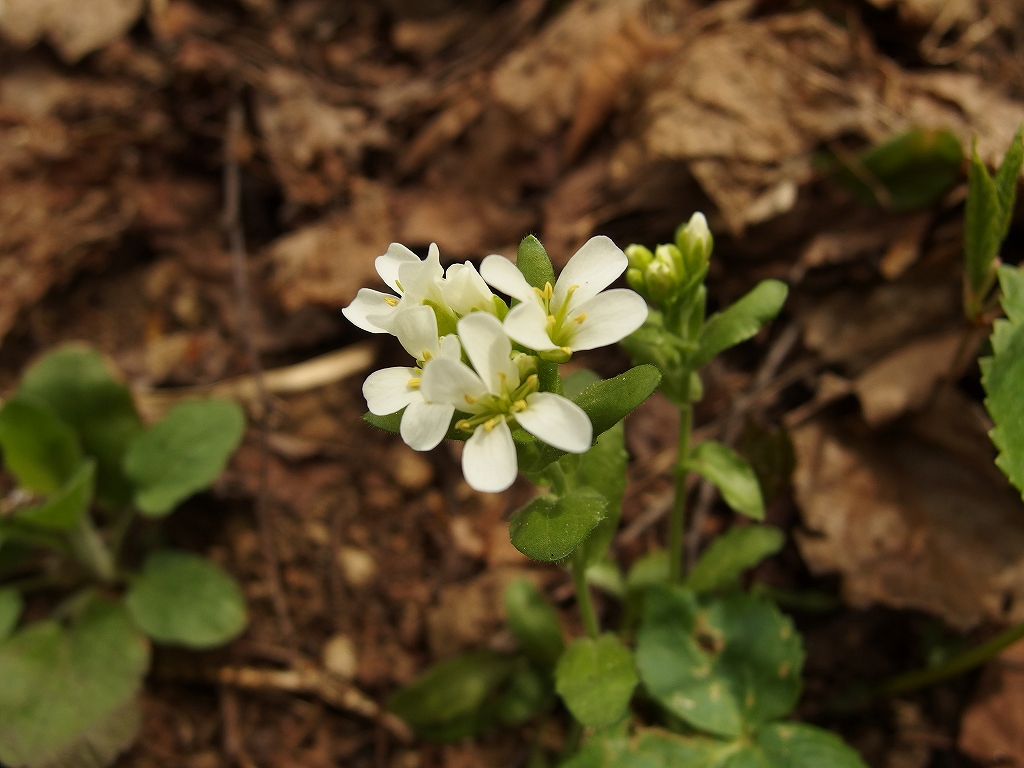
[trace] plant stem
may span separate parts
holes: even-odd
[[[568,480],[563,469],[557,460],[548,465],[547,472],[548,477],[551,481],[551,486],[552,492],[559,496],[564,496],[568,491]]]
[[[116,571],[113,557],[97,531],[87,511],[81,517],[77,527],[68,533],[68,542],[75,557],[88,571],[91,575],[101,582],[107,584],[114,582],[116,577]]]
[[[685,404],[680,406],[680,421],[678,441],[678,455],[675,468],[675,490],[674,501],[670,519],[669,536],[670,583],[681,583],[683,572],[683,535],[685,526],[688,467],[693,411],[689,398],[690,378],[688,371],[684,378],[681,395]]]
[[[931,668],[913,671],[899,675],[877,686],[873,691],[874,697],[891,697],[931,685],[969,670],[986,662],[1006,648],[1024,637],[1024,622],[1021,622],[979,645],[955,656],[943,663]]]
[[[586,580],[586,569],[579,562],[573,562],[572,569],[578,606],[586,631],[591,638],[597,638],[600,632],[599,625],[589,589]]]
[[[109,549],[115,563],[120,559],[120,555],[124,542],[135,516],[135,509],[129,505],[122,508],[118,511],[110,528],[109,541]]]

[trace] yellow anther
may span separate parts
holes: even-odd
[[[477,402],[478,398],[467,394],[463,396],[465,397],[464,398],[467,403],[471,405]]]
[[[549,314],[546,319],[548,324],[552,324],[552,325],[556,323],[556,317],[553,315]]]
[[[566,355],[571,355],[572,351],[571,347],[567,346],[564,346],[559,349]]]
[[[483,425],[488,432],[491,432],[498,424],[502,420],[502,416],[497,416],[485,422]]]
[[[432,357],[431,353],[427,350],[423,350],[422,356],[421,358],[424,362],[428,361],[432,359]]]
[[[465,420],[456,421],[455,427],[457,430],[464,431],[471,431],[472,427],[469,420]]]
[[[550,299],[553,294],[553,288],[550,282],[545,283],[544,291],[543,295],[545,299]]]
[[[389,306],[394,307],[398,305],[399,299],[389,296],[385,297],[385,301]]]
[[[524,411],[529,407],[525,399],[522,399],[515,402],[512,407],[513,412],[520,412]]]
[[[574,318],[575,322],[581,324],[585,321],[587,317],[587,313],[582,313],[580,314]]]
[[[417,389],[420,387],[421,381],[420,377],[415,377],[408,380],[407,386],[411,389]]]

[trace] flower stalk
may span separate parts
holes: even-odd
[[[687,484],[691,446],[690,447],[693,415],[693,407],[689,397],[689,390],[691,378],[688,372],[682,379],[682,392],[683,400],[679,407],[680,417],[678,440],[678,454],[674,472],[674,498],[669,526],[669,542],[670,582],[675,584],[682,583],[684,555],[684,533],[686,518]]]

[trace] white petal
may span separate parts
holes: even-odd
[[[399,411],[414,401],[424,399],[419,390],[408,387],[409,381],[417,376],[416,368],[394,367],[376,371],[369,375],[364,382],[362,391],[370,412],[376,415],[388,415]]]
[[[516,419],[523,428],[544,442],[558,449],[574,453],[584,453],[592,446],[593,428],[588,415],[577,405],[565,397],[553,393],[539,392],[527,396],[527,409],[516,414]]]
[[[405,443],[415,450],[422,451],[430,450],[438,445],[445,436],[454,413],[454,407],[448,404],[429,403],[424,401],[410,403],[402,417],[400,431],[401,436]]]
[[[568,262],[562,271],[554,288],[552,308],[560,307],[572,285],[578,286],[573,295],[573,303],[587,301],[616,280],[626,269],[628,260],[622,250],[617,247],[611,239],[605,236],[596,236],[587,241]]]
[[[487,390],[479,376],[461,361],[441,357],[429,361],[423,369],[420,390],[427,402],[449,404],[466,413],[476,413],[479,409],[471,401],[487,395]]]
[[[456,334],[448,334],[440,340],[440,356],[446,358],[457,360],[461,360],[461,344]]]
[[[478,312],[468,315],[460,320],[457,327],[460,340],[474,368],[491,393],[500,395],[508,388],[515,388],[519,386],[518,370],[511,360],[511,343],[500,321],[494,315]]]
[[[477,491],[486,492],[500,492],[511,486],[517,476],[518,468],[515,446],[510,430],[505,420],[501,419],[493,429],[489,430],[484,426],[479,426],[466,443],[463,452],[462,463],[464,476],[468,484]]]
[[[480,275],[471,262],[467,261],[463,264],[452,264],[447,271],[441,289],[442,295],[446,303],[459,315],[465,315],[475,310],[494,313],[493,295]]]
[[[615,343],[639,328],[647,318],[648,308],[645,300],[630,289],[614,289],[601,293],[573,309],[571,314],[566,318],[566,325],[573,331],[568,345],[575,351],[593,349]],[[575,317],[584,317],[583,321],[579,323],[575,322]]]
[[[369,316],[389,316],[394,310],[394,306],[388,303],[388,299],[395,300],[394,296],[366,288],[358,290],[356,298],[341,311],[348,320],[361,329],[374,333],[387,333],[389,330],[369,320]]]
[[[539,351],[559,348],[551,340],[547,332],[547,318],[542,308],[534,303],[520,303],[510,310],[504,321],[504,329],[508,336],[518,343],[530,349]]]
[[[420,362],[440,355],[437,320],[433,309],[425,305],[420,305],[402,309],[395,314],[392,322],[391,329],[407,352]]]
[[[427,299],[443,305],[443,298],[436,283],[437,278],[443,277],[444,271],[439,262],[439,253],[436,245],[432,244],[426,260],[413,262],[404,262],[398,266],[398,280],[403,291],[403,298],[414,304],[418,304]]]
[[[539,301],[537,294],[513,262],[499,255],[490,255],[484,259],[481,265],[480,273],[486,282],[498,290],[522,302]]]
[[[388,286],[400,293],[402,292],[397,285],[399,277],[399,268],[404,263],[419,263],[420,259],[416,254],[406,247],[398,243],[392,243],[386,253],[376,258],[375,265],[377,272]]]

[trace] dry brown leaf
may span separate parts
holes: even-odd
[[[962,717],[958,747],[983,765],[998,765],[1013,768],[1024,768],[1024,641],[1019,641],[1008,648],[987,666],[973,699]]]
[[[72,3],[61,0],[5,0],[0,7],[0,31],[14,44],[27,48],[46,36],[64,60],[72,64],[88,53],[97,50],[118,39],[138,20],[144,10],[144,0],[78,0]]]
[[[967,629],[983,621],[1007,622],[1024,620],[1024,504],[993,465],[994,451],[986,438],[986,424],[977,405],[952,390],[944,390],[935,407],[901,430],[870,436],[847,421],[841,426],[823,419],[812,420],[792,432],[797,462],[793,485],[807,530],[796,539],[812,573],[841,573],[845,600],[860,609],[875,604],[929,611],[956,628]]]
[[[274,269],[273,283],[285,308],[292,311],[309,304],[321,304],[338,308],[350,302],[360,287],[370,282],[375,274],[374,259],[386,251],[390,243],[396,239],[389,190],[384,185],[354,177],[352,185],[352,200],[349,207],[318,222],[285,235],[269,246],[268,253]]]

